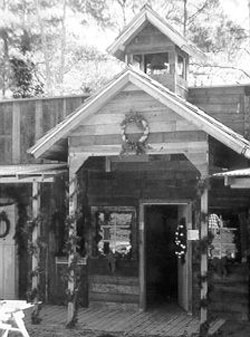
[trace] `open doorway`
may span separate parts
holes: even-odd
[[[145,247],[146,269],[145,277],[146,279],[146,306],[147,308],[169,303],[178,303],[178,262],[175,253],[175,233],[178,222],[178,205],[147,205],[145,208],[144,218],[145,224]]]

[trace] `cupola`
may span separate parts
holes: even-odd
[[[189,57],[202,58],[206,56],[172,27],[152,9],[149,5],[145,5],[142,9],[127,26],[116,39],[113,44],[109,47],[108,51],[117,58],[141,70],[158,81],[172,91],[179,95],[187,97],[188,83],[187,85]]]

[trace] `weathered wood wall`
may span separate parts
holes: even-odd
[[[137,54],[163,52],[174,52],[175,46],[173,42],[151,24],[147,22],[147,25],[129,42],[125,48],[125,54]]]
[[[91,206],[133,206],[137,209],[136,234],[138,238],[138,222],[139,200],[165,200],[170,202],[176,200],[193,200],[196,194],[196,184],[199,173],[189,161],[182,155],[161,155],[157,156],[149,156],[148,161],[140,162],[138,161],[126,162],[126,160],[117,158],[111,163],[111,172],[105,172],[105,157],[90,158],[83,167],[79,176],[80,184],[84,183],[87,188],[87,196],[85,200],[85,205],[90,213]],[[135,258],[131,260],[126,260],[116,261],[116,268],[114,273],[111,272],[107,261],[104,257],[100,258],[89,258],[88,272],[89,274],[89,300],[91,305],[98,303],[116,303],[122,301],[126,305],[138,306],[139,300],[139,280],[138,241],[136,239],[136,249]],[[82,225],[90,227],[88,222]],[[103,278],[105,281],[101,287]],[[90,237],[95,237],[92,233]],[[81,181],[85,178],[85,182]],[[91,227],[93,231],[93,223]]]
[[[36,162],[26,152],[28,148],[32,146],[36,141],[50,129],[64,119],[64,117],[73,111],[82,104],[86,96],[76,96],[74,97],[65,97],[37,99],[29,99],[5,101],[0,102],[0,164],[14,164]]]
[[[74,152],[91,153],[103,153],[115,150],[118,155],[121,150],[122,139],[121,141],[121,123],[125,117],[131,110],[140,113],[149,123],[150,132],[148,142],[150,144],[159,144],[166,143],[170,153],[175,153],[184,152],[184,148],[189,151],[204,153],[207,142],[206,134],[198,129],[195,125],[186,120],[135,86],[130,85],[121,92],[90,118],[75,129],[69,137],[70,151]],[[140,138],[141,132],[135,125],[130,125],[126,132],[132,137]]]
[[[202,109],[207,113],[223,123],[227,126],[231,127],[232,129],[248,138],[249,138],[250,126],[250,86],[229,86],[227,87],[213,87],[189,88],[188,99],[189,101]]]

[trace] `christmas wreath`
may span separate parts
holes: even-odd
[[[3,232],[0,233],[0,238],[4,238],[5,237],[9,234],[10,228],[10,222],[7,216],[6,212],[2,211],[0,214],[0,227],[2,222],[4,222],[5,223]]]
[[[124,154],[129,152],[130,151],[135,151],[136,155],[144,154],[146,149],[146,143],[148,139],[150,130],[149,131],[149,126],[147,121],[143,116],[138,113],[136,113],[130,112],[121,123],[121,135],[123,143],[122,148],[121,154]],[[127,128],[130,124],[134,124],[140,129],[144,132],[143,133],[138,140],[131,140],[126,132]]]
[[[187,236],[186,223],[185,218],[181,218],[180,221],[180,222],[175,233],[175,239],[176,249],[175,253],[178,258],[184,263],[185,261],[185,256],[187,249]]]

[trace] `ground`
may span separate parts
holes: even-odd
[[[78,337],[82,336],[87,337],[112,337],[110,336],[118,337],[122,337],[126,336],[122,333],[118,334],[112,334],[112,335],[99,332],[95,332],[87,330],[80,329],[74,328],[76,329],[67,329],[63,326],[60,327],[56,326],[52,326],[44,327],[46,326],[33,325],[28,328],[31,337]],[[250,337],[250,322],[226,321],[226,322],[215,336],[222,337]],[[197,335],[195,336],[187,336],[190,337],[198,337]],[[142,337],[153,337],[151,336],[145,336]],[[131,337],[136,337],[134,336],[128,336]]]

